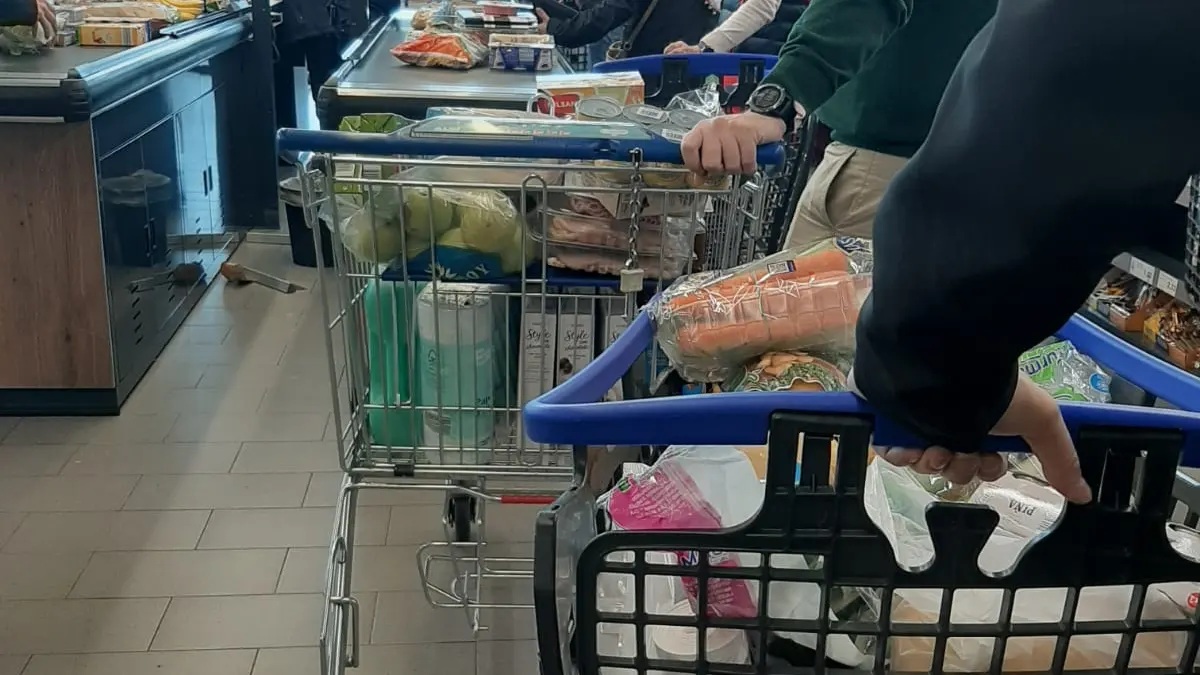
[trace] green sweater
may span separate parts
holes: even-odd
[[[995,13],[997,0],[814,0],[792,29],[775,68],[765,80],[785,87],[790,96],[832,130],[832,139],[856,147],[909,158],[924,141],[949,78],[968,43]]]

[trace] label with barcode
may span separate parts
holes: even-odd
[[[1135,257],[1130,257],[1130,274],[1146,283],[1154,284],[1157,270],[1149,264]]]
[[[638,108],[638,113],[645,116],[658,121],[664,120],[668,117],[668,113],[666,111],[646,105]]]
[[[1177,294],[1179,281],[1171,275],[1160,271],[1157,278],[1156,284],[1159,289],[1173,297]]]
[[[664,128],[661,132],[662,137],[668,140],[679,144],[683,139],[686,133],[678,129]]]

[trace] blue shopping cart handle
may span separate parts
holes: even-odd
[[[445,156],[589,161],[594,160],[628,161],[631,151],[641,150],[644,161],[668,164],[683,164],[679,144],[652,135],[639,139],[603,138],[566,138],[532,135],[509,138],[463,134],[453,137],[417,137],[412,135],[414,130],[420,133],[422,122],[392,134],[382,134],[290,129],[280,129],[276,137],[280,152],[305,152],[378,156]],[[785,156],[782,144],[776,143],[760,146],[757,151],[757,161],[760,166],[777,166],[783,163]],[[541,123],[525,120],[487,120],[501,126],[510,122],[521,122],[536,134]],[[549,119],[542,128],[548,132],[563,122]],[[436,120],[446,120],[451,118],[440,117]]]
[[[763,62],[765,72],[769,72],[776,64],[779,58],[771,55],[728,53],[702,53],[698,54],[650,55],[603,62],[593,65],[592,71],[598,73],[606,73],[636,71],[645,76],[661,76],[665,62],[687,62],[687,73],[693,77],[722,76],[738,76],[741,72],[741,65],[746,62]]]
[[[612,345],[571,379],[526,405],[523,424],[531,440],[542,443],[604,445],[765,444],[771,416],[780,410],[819,414],[869,416],[874,417],[874,443],[879,446],[920,448],[929,445],[908,430],[877,415],[869,403],[849,393],[737,392],[598,403],[653,341],[653,325],[644,311]],[[1125,427],[1182,431],[1186,434],[1185,465],[1194,466],[1200,459],[1200,414],[1151,408],[1062,402],[1060,408],[1069,429],[1074,433],[1085,427]],[[1027,445],[1019,438],[990,437],[985,448],[999,452],[1028,451]]]

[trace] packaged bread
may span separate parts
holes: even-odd
[[[728,379],[739,365],[768,352],[851,346],[859,309],[870,288],[869,277],[857,273],[846,253],[836,246],[823,243],[803,251],[790,250],[725,271],[704,272],[684,277],[668,288],[652,309],[660,344],[673,365],[686,380],[711,383]]]

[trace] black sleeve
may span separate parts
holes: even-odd
[[[876,218],[874,288],[859,321],[854,383],[880,411],[930,442],[958,452],[973,452],[1010,403],[1018,355],[1058,329],[1084,302],[1117,253],[1139,246],[1179,240],[1183,221],[1174,202],[1188,176],[1200,168],[1200,89],[1191,82],[1200,53],[1194,27],[1200,26],[1200,3],[1174,0],[1154,4],[1153,12],[1124,0],[1000,0],[998,13],[967,49],[949,85],[926,142],[888,189]]]
[[[35,0],[0,0],[0,26],[31,26],[36,24],[38,16],[38,8]]]
[[[637,13],[645,10],[644,4],[635,0],[601,0],[578,12],[575,16],[568,18],[550,18],[547,24],[547,34],[552,35],[557,45],[569,48],[586,46],[604,38],[609,32],[625,24]]]

